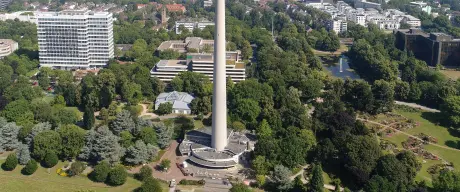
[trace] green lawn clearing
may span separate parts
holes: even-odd
[[[402,146],[402,142],[406,141],[409,137],[406,135],[398,133],[393,133],[392,136],[388,136],[383,138],[383,139],[391,142],[397,145],[397,147],[402,149],[403,148]]]
[[[424,160],[424,162],[422,162],[422,165],[421,169],[417,174],[415,180],[418,181],[426,181],[429,186],[431,186],[432,177],[427,171],[427,169],[431,166],[438,164],[440,164],[443,162],[440,160]],[[420,161],[423,161],[421,158]]]
[[[88,190],[92,190],[98,192],[121,192],[132,191],[141,185],[142,183],[130,177],[129,176],[127,181],[123,186],[113,187],[108,186],[103,183],[98,183],[90,181],[86,176],[66,177],[60,176],[56,173],[56,169],[63,167],[66,163],[60,161],[54,168],[48,169],[40,167],[32,176],[25,176],[20,173],[22,166],[18,166],[14,171],[8,172],[0,169],[0,191],[39,191],[56,192],[67,191]],[[3,159],[0,163],[3,163]]]
[[[397,111],[397,113],[402,115],[410,119],[413,119],[420,125],[410,129],[404,131],[410,134],[415,135],[422,133],[429,135],[438,139],[438,143],[439,145],[448,146],[447,143],[452,142],[457,143],[460,139],[460,138],[454,136],[450,134],[447,128],[437,125],[433,123],[422,117],[422,113],[420,112],[409,112]],[[425,115],[434,115],[429,113],[425,113]],[[460,151],[459,154],[460,156]]]

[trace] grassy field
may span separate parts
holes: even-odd
[[[460,71],[450,70],[441,70],[440,72],[447,76],[448,77],[454,80],[457,80],[460,76]]]
[[[416,112],[408,112],[396,110],[395,112],[415,121],[420,125],[410,129],[404,131],[410,134],[415,135],[422,133],[432,136],[438,139],[438,144],[444,146],[449,147],[448,143],[457,143],[460,139],[459,137],[454,136],[450,134],[447,128],[437,125],[424,118],[433,118],[433,114],[428,113]],[[432,145],[425,145],[424,148],[428,151],[440,157],[445,160],[454,164],[454,167],[460,167],[460,151],[451,150]],[[427,184],[431,185],[431,176],[426,170],[431,166],[436,164],[440,164],[443,162],[440,160],[425,160],[425,163],[422,163],[422,167],[416,176],[416,180],[419,181],[423,180],[427,181]],[[394,134],[390,137],[384,137],[384,139],[392,142],[396,144],[398,148],[402,148],[401,143],[407,140],[408,136],[401,134]]]
[[[412,119],[419,123],[420,125],[414,128],[406,130],[406,132],[413,135],[418,135],[416,134],[423,133],[432,136],[438,139],[438,144],[441,145],[448,146],[447,144],[452,142],[456,143],[456,142],[460,141],[460,138],[454,136],[450,134],[447,128],[433,124],[433,123],[422,117],[422,113],[418,112],[409,112],[397,111],[397,113],[402,115],[410,119]]]
[[[341,44],[339,49],[337,51],[333,52],[322,51],[313,49],[314,54],[318,56],[331,55],[340,55],[344,52],[348,51],[348,47],[345,45]]]
[[[57,166],[48,170],[48,169],[40,167],[32,176],[25,176],[20,173],[22,166],[19,166],[14,170],[10,172],[0,170],[0,191],[41,191],[54,192],[67,191],[88,190],[92,190],[98,192],[122,192],[131,191],[140,186],[141,182],[129,177],[127,181],[124,185],[117,187],[111,187],[101,183],[94,183],[85,176],[67,177],[63,177],[56,174],[56,169],[63,167],[65,163],[60,161]]]

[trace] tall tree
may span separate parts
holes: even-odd
[[[0,128],[0,151],[6,150],[9,151],[13,150],[18,148],[20,143],[17,137],[20,129],[20,127],[18,126],[13,122],[9,123],[7,123],[1,127]]]
[[[130,112],[126,110],[123,110],[119,113],[118,113],[115,120],[111,122],[110,127],[110,128],[115,135],[119,135],[122,131],[126,131],[133,132],[135,128],[136,130],[136,125],[132,118],[131,114]]]
[[[34,137],[33,142],[33,156],[37,159],[42,160],[45,158],[46,154],[51,153],[58,154],[61,152],[62,146],[62,141],[60,135],[55,131],[52,130],[49,130],[41,132]]]
[[[85,142],[85,131],[77,126],[75,125],[66,125],[59,127],[58,132],[60,134],[62,141],[62,145],[61,156],[65,159],[74,159],[79,154],[82,147],[84,146]]]
[[[84,112],[83,119],[84,128],[88,130],[92,129],[94,127],[95,121],[94,113],[94,109],[90,107],[86,107]]]
[[[106,160],[110,163],[114,163],[119,161],[124,154],[124,150],[118,142],[119,138],[110,131],[106,125],[101,127],[88,131],[85,137],[85,145],[82,149],[80,155],[79,153],[79,158],[89,161],[94,162],[98,162]]]
[[[126,156],[124,157],[124,161],[128,164],[133,165],[137,165],[146,163],[150,161],[154,158],[155,158],[159,150],[158,148],[150,144],[146,145],[143,141],[139,140],[135,142],[137,143],[133,146],[128,147],[126,151]]]
[[[271,177],[273,181],[276,185],[277,190],[282,192],[283,191],[289,191],[292,187],[292,183],[290,179],[291,173],[291,171],[287,168],[281,165],[277,165],[274,167],[274,171],[272,173]]]
[[[311,191],[316,192],[320,192],[324,191],[324,183],[322,174],[322,169],[320,164],[316,164],[313,166],[312,173],[312,177],[309,183],[310,183],[310,187]]]
[[[173,129],[171,126],[167,126],[163,123],[158,123],[154,125],[155,127],[156,132],[157,136],[157,140],[158,146],[162,149],[164,149],[169,146],[169,145],[171,141],[174,130]]]

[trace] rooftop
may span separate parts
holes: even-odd
[[[187,68],[187,65],[186,60],[160,60],[157,64],[156,66],[159,67],[172,67],[179,68],[177,67],[183,68]]]
[[[194,98],[194,97],[187,93],[183,92],[172,91],[174,92],[165,93],[161,93],[157,98],[155,102],[155,109],[157,109],[161,103],[172,103],[173,105],[173,109],[184,109],[188,110],[190,109],[188,105],[188,103],[189,105]]]

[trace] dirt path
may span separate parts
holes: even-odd
[[[419,109],[431,112],[440,112],[439,110],[435,109],[420,105],[415,103],[411,103],[400,101],[395,101],[395,104],[398,105],[402,105],[407,106],[413,108]]]
[[[388,129],[391,129],[397,132],[405,135],[416,139],[421,141],[425,142],[424,140],[420,138],[405,132],[389,126],[387,125],[382,124],[377,122],[364,119],[360,118],[357,118],[357,120],[363,121],[374,124],[382,126]],[[442,148],[454,151],[460,152],[460,150],[458,149],[453,148],[445,146],[430,142],[427,142],[428,144]]]
[[[152,118],[156,118],[159,116],[153,113],[148,112],[148,104],[139,104],[141,105],[143,109],[140,115],[140,117],[144,116],[148,116]]]

